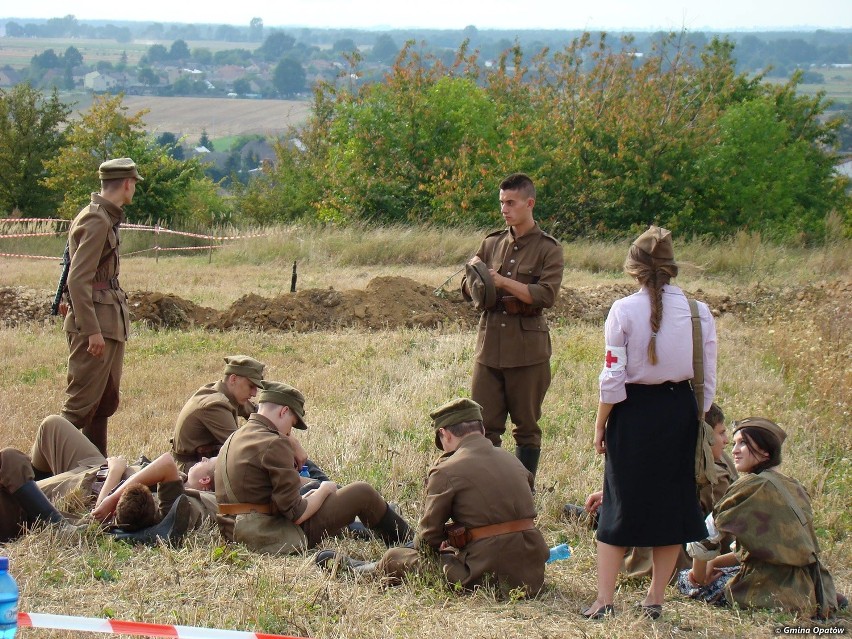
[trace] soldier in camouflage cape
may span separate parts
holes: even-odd
[[[741,476],[714,507],[712,522],[719,534],[728,533],[736,538],[736,552],[718,556],[707,561],[696,558],[692,571],[680,574],[679,584],[681,591],[704,600],[715,595],[716,603],[761,608],[777,608],[827,619],[836,611],[838,599],[831,576],[819,560],[820,549],[814,531],[811,501],[804,487],[797,481],[774,470],[781,460],[781,445],[787,434],[778,425],[764,418],[748,418],[737,423],[734,432],[734,459]],[[738,564],[740,570],[729,570]]]

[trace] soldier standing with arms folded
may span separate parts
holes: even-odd
[[[132,202],[137,182],[143,180],[131,158],[117,158],[101,163],[98,173],[101,183],[101,192],[92,194],[90,204],[83,208],[73,221],[69,229],[68,250],[70,265],[67,280],[67,296],[68,304],[64,327],[69,345],[67,397],[60,414],[80,430],[107,457],[107,420],[117,410],[125,344],[129,334],[130,319],[125,294],[119,283],[119,226],[125,219],[123,207]]]
[[[483,312],[479,323],[472,381],[472,399],[481,405],[486,437],[496,446],[500,446],[508,416],[512,420],[517,457],[534,476],[540,459],[541,433],[538,423],[544,398],[551,382],[550,359],[552,349],[548,326],[542,309],[553,307],[560,289],[564,265],[563,251],[558,241],[542,231],[534,219],[535,187],[528,175],[517,173],[506,177],[500,184],[499,201],[507,228],[486,236],[476,254],[468,263],[461,293]]]

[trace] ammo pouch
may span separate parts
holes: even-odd
[[[462,549],[471,541],[471,537],[470,533],[464,525],[453,522],[444,524],[444,531],[447,536],[450,545],[458,549]]]

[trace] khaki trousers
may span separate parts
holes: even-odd
[[[60,414],[77,427],[83,430],[105,456],[106,454],[106,420],[116,412],[119,404],[119,390],[122,373],[125,343],[106,338],[103,356],[99,359],[91,356],[88,352],[88,337],[77,333],[66,333],[69,349],[66,399]]]
[[[103,465],[106,460],[95,445],[91,442],[68,420],[58,415],[51,415],[44,419],[39,426],[30,456],[32,460],[32,466],[39,471],[55,475],[83,467],[89,468]]]
[[[498,369],[475,362],[472,379],[471,398],[482,406],[483,421],[486,437],[496,446],[500,446],[502,436],[506,429],[507,416],[511,418],[513,425],[513,435],[517,446],[541,448],[541,431],[538,424],[542,412],[541,407],[551,381],[551,374],[549,360],[535,365]]]
[[[357,517],[368,527],[375,527],[387,511],[388,506],[385,500],[372,486],[365,482],[355,482],[342,487],[327,497],[318,511],[301,525],[306,536],[309,548],[316,546],[325,537],[333,537]]]

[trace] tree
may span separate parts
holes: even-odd
[[[346,38],[335,41],[332,47],[332,52],[337,54],[338,53],[349,53],[357,50],[358,49],[353,39],[349,38]]]
[[[268,36],[261,46],[255,51],[267,61],[273,61],[281,59],[286,53],[292,49],[295,43],[295,39],[281,31],[275,31]]]
[[[262,18],[257,17],[250,19],[248,39],[251,42],[262,42],[263,38],[264,24]]]
[[[83,64],[83,56],[77,48],[73,46],[69,46],[66,50],[62,57],[63,62],[66,68],[73,68]]]
[[[276,66],[273,73],[273,85],[278,92],[283,97],[290,97],[300,92],[304,89],[306,80],[306,74],[301,64],[297,61],[290,58],[283,58]]]
[[[176,61],[184,61],[190,59],[190,52],[187,44],[184,40],[178,39],[173,42],[169,50],[168,59]]]
[[[167,60],[169,56],[169,52],[162,44],[155,44],[150,46],[143,58],[147,63],[151,64]]]
[[[150,67],[140,67],[137,74],[138,81],[149,87],[159,84],[160,79],[157,73]]]
[[[166,149],[169,155],[176,160],[184,160],[184,153],[180,142],[174,134],[170,132],[165,132],[157,137],[157,143]]]
[[[142,118],[146,112],[142,110],[131,116],[122,104],[123,95],[111,96],[97,96],[89,109],[69,125],[67,132],[67,143],[50,159],[44,163],[49,175],[42,182],[50,188],[65,195],[58,212],[65,218],[72,218],[89,199],[89,193],[98,190],[97,167],[101,162],[113,157],[132,157],[146,181],[138,183],[133,203],[125,208],[129,222],[161,220],[167,223],[179,222],[201,215],[209,220],[209,213],[198,208],[211,206],[210,194],[215,192],[215,186],[204,175],[203,167],[197,158],[178,160],[170,156],[166,149],[152,142],[146,134]]]
[[[11,37],[23,37],[25,34],[24,29],[21,25],[16,22],[12,21],[8,21],[5,26],[5,30],[6,36]]]
[[[213,57],[212,51],[208,48],[204,47],[200,47],[192,50],[191,58],[198,64],[203,65],[209,65],[212,63]]]
[[[206,148],[210,151],[214,151],[213,143],[209,138],[206,129],[203,129],[199,141],[199,146],[202,146]]]
[[[391,36],[387,34],[381,34],[376,39],[370,56],[373,60],[390,64],[394,61],[399,52],[399,48],[396,44]]]
[[[0,89],[0,211],[11,212],[17,209],[28,215],[37,216],[51,215],[58,201],[55,192],[43,186],[39,181],[47,175],[43,162],[57,155],[63,143],[62,129],[72,109],[61,102],[55,89],[49,98],[27,83],[21,83],[8,90]]]
[[[240,78],[235,80],[233,84],[233,91],[238,94],[245,95],[251,92],[251,85],[250,81],[246,78]]]

